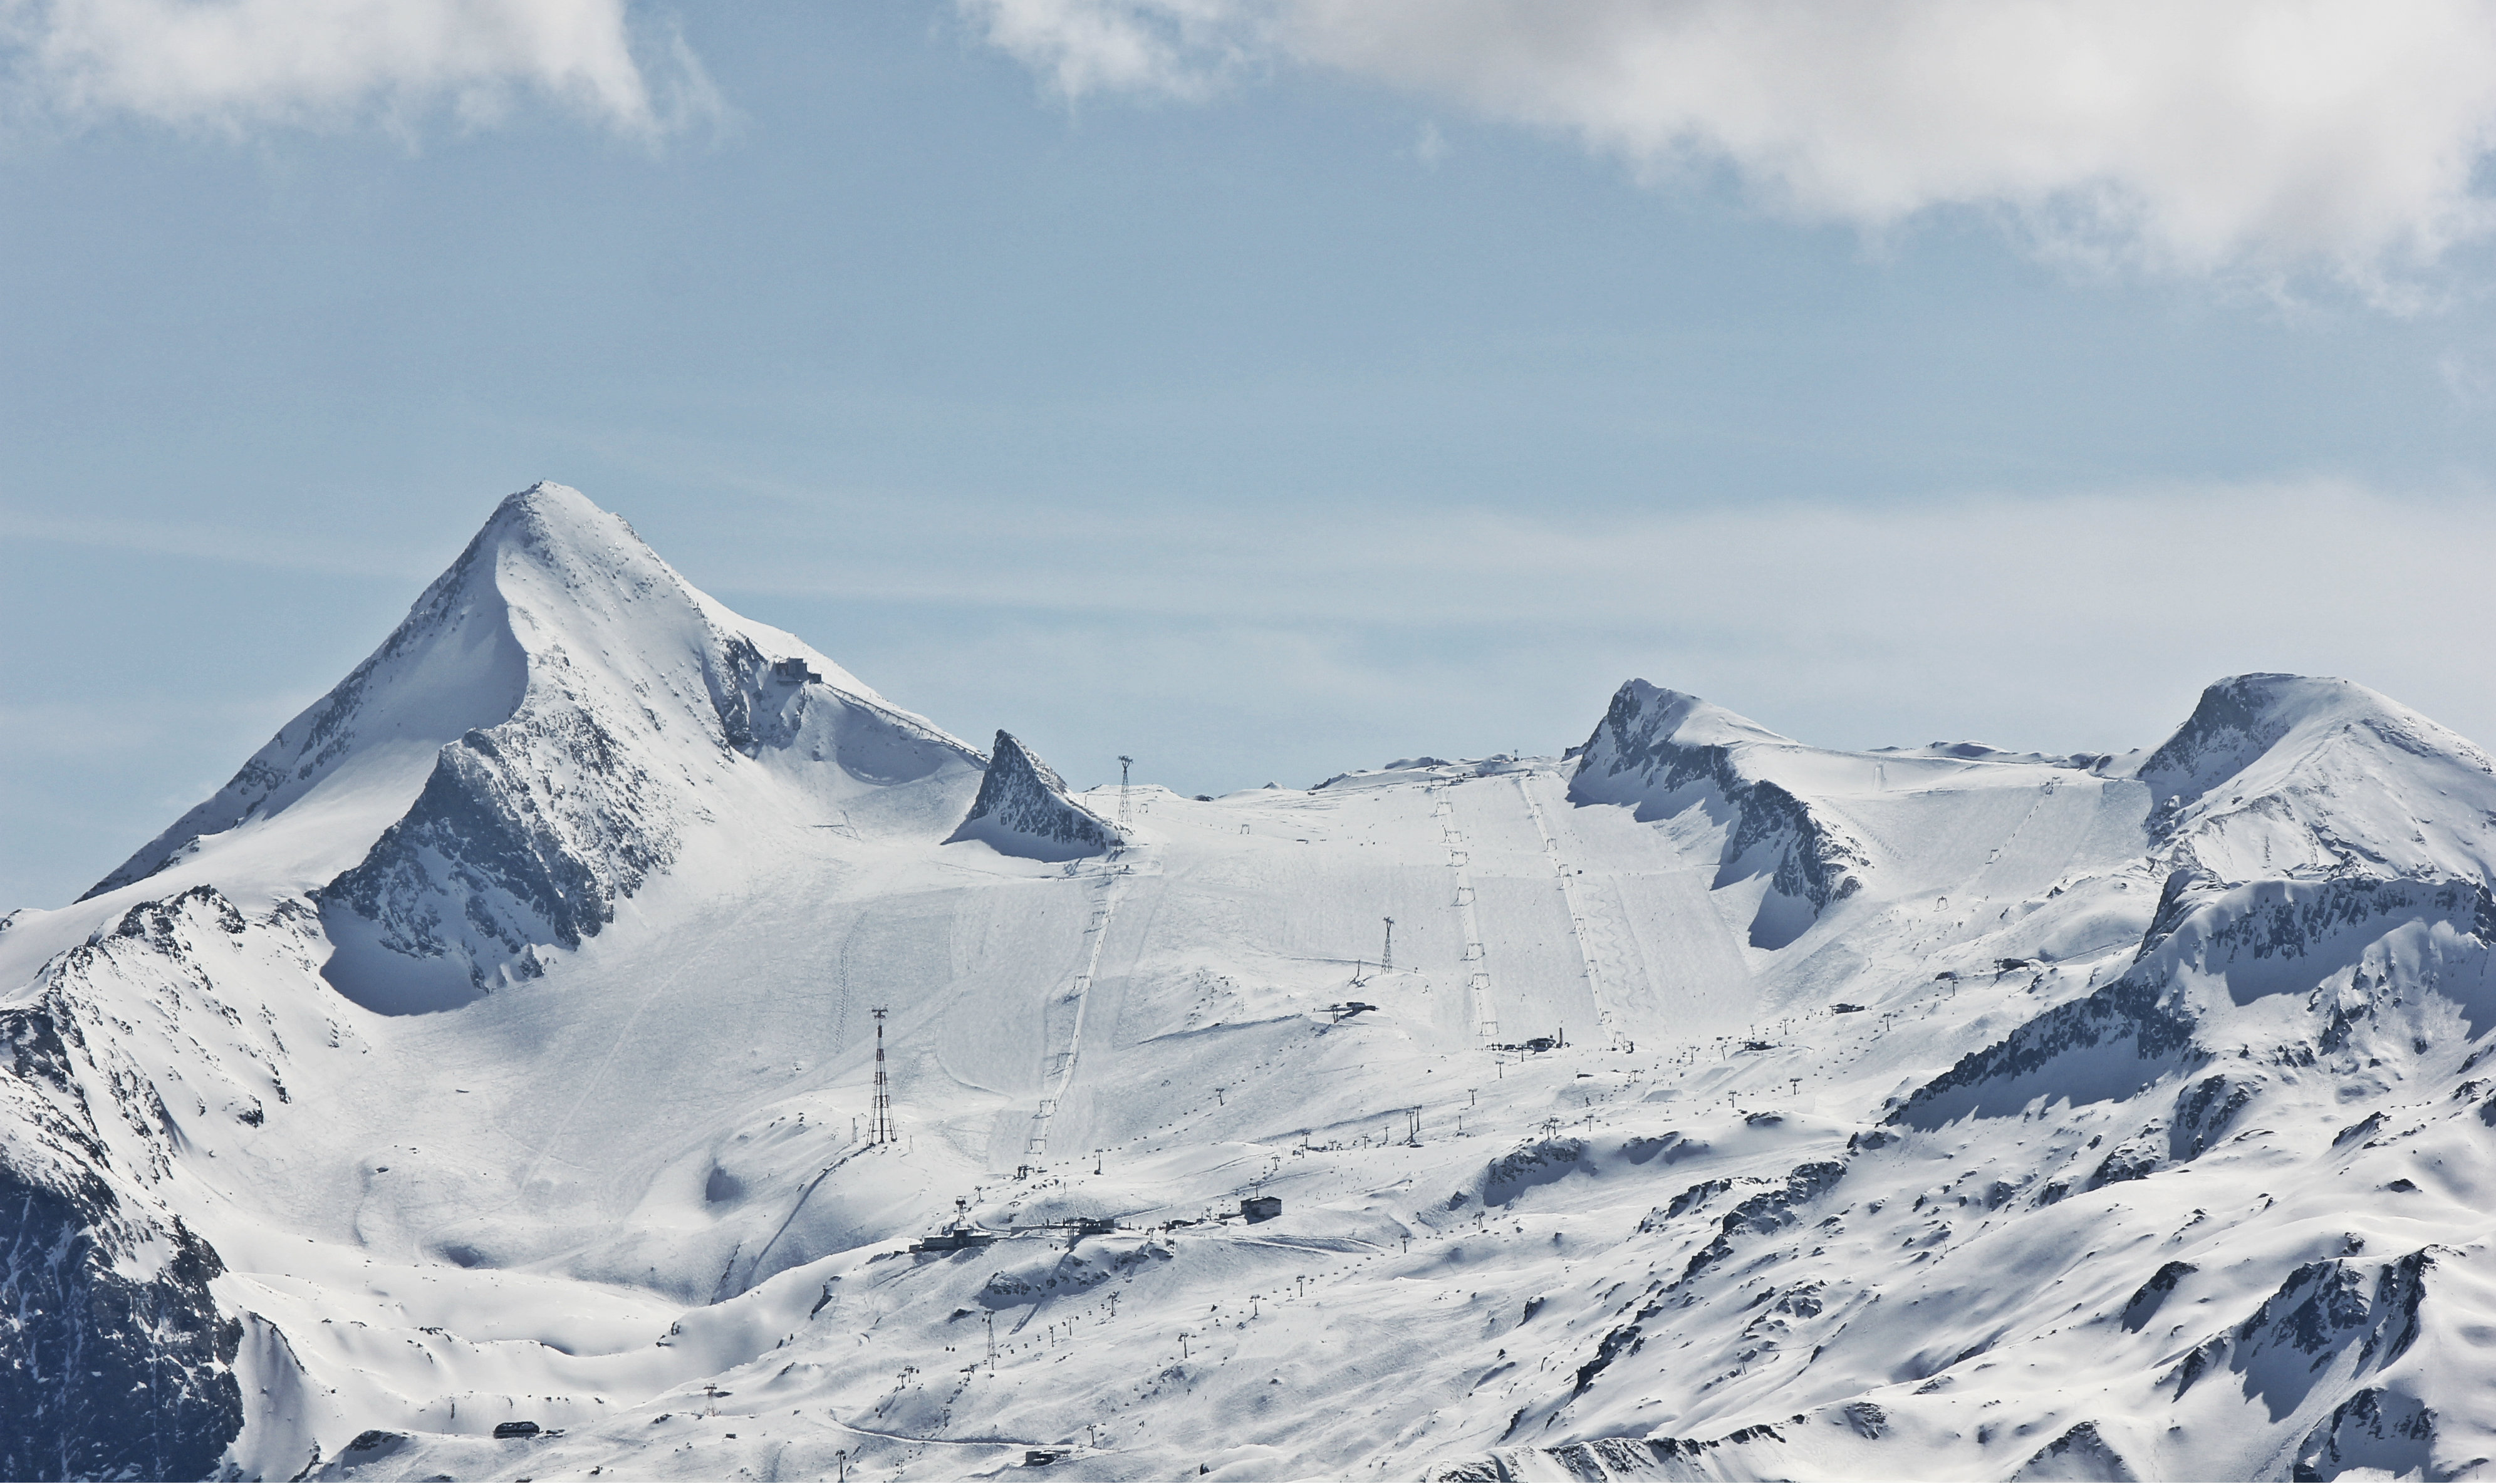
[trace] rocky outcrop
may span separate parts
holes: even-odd
[[[133,1136],[163,1135],[165,1111],[142,1077],[91,1049],[78,1020],[55,991],[0,1014],[0,1476],[21,1479],[205,1477],[243,1426],[242,1397],[233,1370],[240,1326],[221,1316],[207,1285],[224,1268],[208,1245],[114,1170],[105,1120],[121,1120]]]
[[[445,749],[414,807],[377,842],[362,863],[338,878],[321,894],[324,907],[351,912],[375,926],[381,947],[411,959],[448,959],[478,988],[500,970],[522,978],[539,973],[535,943],[576,947],[612,918],[614,904],[672,860],[680,840],[671,819],[634,808],[655,791],[652,779],[593,715],[575,711],[556,717],[531,717],[469,734]]]
[[[216,1253],[176,1219],[137,1219],[101,1180],[82,1180],[68,1191],[48,1188],[0,1160],[0,1476],[33,1480],[94,1478],[195,1479],[208,1476],[244,1423],[242,1397],[233,1368],[241,1327],[219,1314],[207,1284],[224,1270]]]
[[[980,789],[967,815],[947,843],[977,840],[987,844],[1002,853],[1045,860],[1064,860],[1104,853],[1125,843],[1120,829],[1074,798],[1061,778],[1015,738],[1002,729],[998,730]]]
[[[2039,1450],[2011,1477],[2017,1484],[2058,1480],[2131,1481],[2140,1477],[2103,1437],[2094,1421],[2081,1421]]]
[[[2014,1115],[2034,1097],[2049,1092],[2075,1103],[2132,1097],[2175,1066],[2188,1054],[2196,1020],[2155,977],[2128,975],[2091,995],[2040,1015],[1995,1044],[1961,1058],[1950,1069],[1919,1089],[1890,1117],[1890,1123],[1927,1129],[1971,1114],[1992,1117]]]
[[[2352,1395],[2312,1430],[2299,1448],[2290,1477],[2301,1484],[2348,1476],[2382,1478],[2442,1478],[2461,1476],[2437,1468],[2434,1453],[2437,1440],[2436,1413],[2414,1397],[2387,1387],[2366,1387]]]

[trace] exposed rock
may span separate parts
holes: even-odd
[[[2432,1455],[2436,1438],[2436,1414],[2414,1397],[2384,1387],[2367,1387],[2351,1396],[2311,1431],[2298,1449],[2291,1477],[2297,1481],[2322,1481],[2349,1474],[2382,1478],[2433,1478],[2453,1476],[2436,1469]]]
[[[243,1425],[242,1398],[233,1369],[241,1328],[221,1316],[207,1285],[224,1270],[218,1255],[182,1222],[115,1178],[79,1069],[87,1057],[81,1034],[56,995],[0,1013],[0,1046],[10,1077],[0,1080],[0,1476],[22,1479],[205,1477]]]
[[[2093,1421],[2083,1421],[2064,1433],[2032,1456],[2011,1478],[2015,1481],[2132,1481],[2140,1477],[2104,1438]]]
[[[2128,1330],[2138,1331],[2146,1324],[2184,1279],[2199,1271],[2194,1264],[2179,1259],[2167,1262],[2131,1297],[2122,1314],[2121,1323]]]
[[[1003,853],[1047,860],[1064,860],[1104,853],[1124,843],[1120,830],[1075,798],[1059,776],[1010,733],[999,729],[975,801],[948,841],[981,840]]]

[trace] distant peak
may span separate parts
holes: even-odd
[[[587,518],[614,519],[612,513],[604,510],[576,488],[549,480],[540,480],[506,497],[497,507],[495,517],[516,512]]]
[[[2187,722],[2139,766],[2137,776],[2152,793],[2152,833],[2171,844],[2177,859],[2223,881],[2347,872],[2496,880],[2496,841],[2485,822],[2496,818],[2496,760],[2454,732],[2371,689],[2335,678],[2259,673],[2227,677],[2207,688]]]
[[[1701,746],[1746,742],[1792,743],[1791,739],[1705,698],[1632,678],[1616,691],[1605,724],[1618,728],[1633,728],[1650,738],[1669,738],[1683,745]]]
[[[539,481],[503,499],[479,532],[479,545],[501,547],[515,542],[527,547],[580,545],[595,547],[622,546],[656,559],[624,518],[604,509],[577,489],[549,481]]]
[[[2397,751],[2413,754],[2437,753],[2484,765],[2484,756],[2457,734],[2373,690],[2343,679],[2258,671],[2226,677],[2206,687],[2188,720],[2142,763],[2137,776],[2153,789],[2158,801],[2187,803],[2241,773],[2301,733],[2321,734],[2356,729]]]

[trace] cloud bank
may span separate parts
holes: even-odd
[[[322,125],[375,115],[400,121],[445,107],[467,123],[488,122],[524,96],[552,101],[622,133],[650,135],[709,105],[710,91],[697,64],[680,46],[666,48],[657,77],[638,52],[622,0],[0,0],[0,46],[15,105],[79,120],[129,114],[168,124],[232,130],[262,124]]]
[[[1197,98],[1258,69],[1298,64],[1388,85],[1482,116],[1566,134],[1655,179],[1729,167],[1763,202],[1798,216],[1880,232],[1940,207],[2001,211],[2041,249],[2167,272],[2280,275],[2319,269],[2376,286],[2496,227],[2472,174],[2496,139],[2496,2],[2480,0],[1888,0],[1885,4],[1798,0],[956,0],[983,36],[1068,96],[1120,92]]]
[[[1217,510],[1142,506],[1077,518],[1000,498],[794,497],[769,551],[694,523],[657,541],[699,585],[824,645],[874,685],[957,728],[1023,725],[1079,765],[1148,748],[1192,790],[1326,774],[1411,752],[1550,748],[1580,740],[1614,686],[1632,674],[1700,694],[1806,741],[1851,747],[1968,739],[2053,751],[2155,746],[2220,675],[2268,669],[2340,675],[2382,690],[2483,742],[2496,742],[2496,590],[2479,577],[2496,539],[2496,506],[2478,485],[2398,494],[2331,479],[2153,484],[2012,500],[1992,491],[1900,503],[1766,502],[1638,512],[1593,507],[1386,506],[1326,501]]]

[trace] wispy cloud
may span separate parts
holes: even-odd
[[[192,561],[336,575],[384,577],[422,582],[438,565],[430,554],[421,556],[339,538],[313,537],[282,530],[225,523],[122,519],[50,515],[0,508],[0,537],[16,542],[53,544],[179,557]]]
[[[716,108],[716,96],[695,58],[674,37],[637,38],[623,0],[0,0],[0,44],[11,101],[17,108],[79,120],[129,114],[172,125],[233,131],[269,124],[323,127],[372,118],[402,127],[439,108],[466,124],[489,123],[525,96],[550,101],[627,135],[650,136]]]
[[[1794,0],[956,0],[987,38],[1067,95],[1120,91],[1200,97],[1263,65],[1322,67],[1576,138],[1656,180],[1728,165],[1774,208],[1879,232],[1939,207],[2001,211],[2041,250],[2162,271],[2283,277],[2320,268],[2393,301],[2404,276],[2496,225],[2472,176],[2496,138],[2496,5],[2486,0],[1909,0],[1874,5]]]
[[[1008,696],[1012,714],[1115,711],[1130,727],[1170,709],[1238,708],[1294,723],[1262,729],[1261,748],[1329,767],[1347,696],[1366,696],[1406,723],[1412,746],[1457,746],[1478,727],[1544,743],[1592,718],[1609,688],[1632,674],[1707,695],[1809,740],[1856,746],[1971,736],[2010,746],[2115,748],[2157,741],[2211,679],[2254,668],[2340,674],[2388,692],[2473,735],[2496,741],[2496,699],[2480,680],[2496,660],[2496,598],[2477,574],[2496,538],[2496,512],[2477,491],[2393,496],[2341,480],[2166,485],[2010,501],[1984,496],[1867,506],[1788,503],[1631,515],[1546,509],[1101,515],[1074,524],[998,506],[830,501],[791,521],[784,555],[760,561],[748,546],[685,552],[688,573],[743,606],[808,631],[810,604],[831,603],[907,640],[860,653],[827,633],[816,640],[906,704],[974,719]]]

